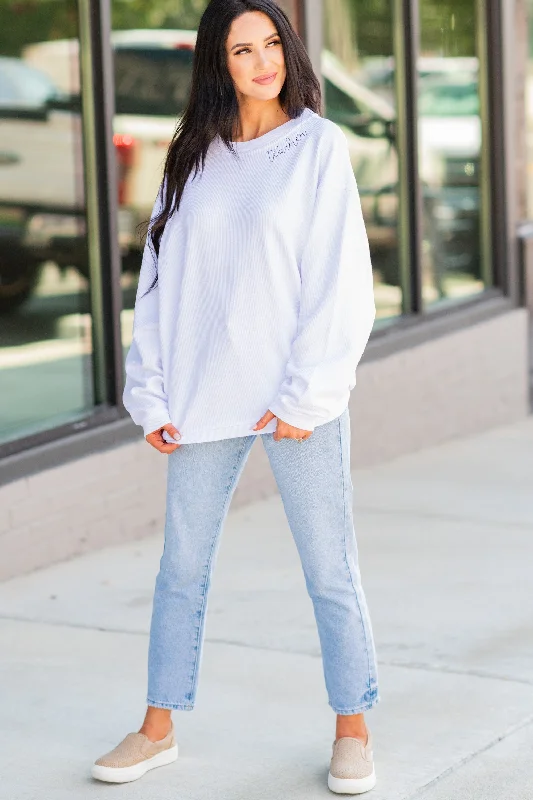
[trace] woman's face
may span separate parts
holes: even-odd
[[[226,45],[228,70],[233,80],[237,93],[262,100],[268,100],[278,96],[285,80],[286,74],[284,55],[280,38],[271,19],[264,12],[253,11],[243,13],[233,21],[227,38]],[[258,78],[268,78],[267,82],[259,82]]]

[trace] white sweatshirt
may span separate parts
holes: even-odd
[[[204,171],[190,174],[178,209],[166,223],[156,264],[151,248],[145,245],[134,312],[133,340],[126,359],[126,379],[123,401],[134,422],[143,428],[145,436],[171,421],[181,434],[180,445],[274,432],[278,418],[307,432],[337,417],[345,408],[356,382],[355,372],[370,335],[375,317],[372,273],[367,236],[345,135],[338,125],[307,108],[301,115],[254,139],[235,143],[237,158],[217,136],[208,149]],[[268,409],[276,416],[260,431],[251,430]],[[158,271],[157,286],[143,296]],[[159,193],[152,218],[159,208]]]

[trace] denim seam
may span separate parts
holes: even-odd
[[[161,701],[155,701],[147,697],[147,703],[149,706],[167,709],[178,710],[193,710],[193,704],[181,703],[169,703]]]
[[[206,601],[208,592],[206,591],[209,574],[209,570],[216,543],[217,543],[224,519],[227,501],[230,494],[241,459],[249,440],[249,437],[245,437],[242,447],[237,456],[225,495],[221,516],[217,525],[216,532],[213,538],[204,575],[204,581],[202,587],[202,600],[200,610],[200,621],[196,631],[196,641],[195,645],[196,651],[188,694],[189,699],[193,702],[193,696],[194,686],[198,668],[200,651],[200,638],[205,616]]]
[[[373,694],[372,700],[354,707],[346,709],[340,709],[330,702],[328,703],[335,713],[343,715],[350,715],[362,713],[368,711],[380,702],[381,698],[376,688]]]
[[[344,550],[344,558],[354,593],[361,621],[365,643],[367,659],[368,675],[368,692],[372,693],[371,684],[371,674],[370,659],[369,644],[366,627],[361,608],[357,591],[347,557],[347,546],[346,539],[347,519],[346,484],[346,475],[345,462],[343,456],[343,447],[341,425],[341,421],[339,417],[338,422],[339,450],[340,449],[342,480],[343,502],[344,521],[343,528]]]

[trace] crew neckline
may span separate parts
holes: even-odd
[[[231,141],[230,144],[235,148],[237,152],[245,152],[268,145],[285,135],[291,130],[309,119],[314,115],[318,116],[311,108],[305,107],[300,115],[285,122],[262,135],[242,142],[238,141]]]

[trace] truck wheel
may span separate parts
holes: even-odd
[[[13,264],[6,261],[5,257],[0,255],[0,314],[7,314],[19,308],[31,295],[38,281],[40,272],[38,264],[26,264],[21,260],[17,262],[16,269]]]
[[[372,262],[375,270],[379,271],[382,283],[392,286],[400,286],[399,263],[396,250],[381,250],[380,252],[373,254]]]

